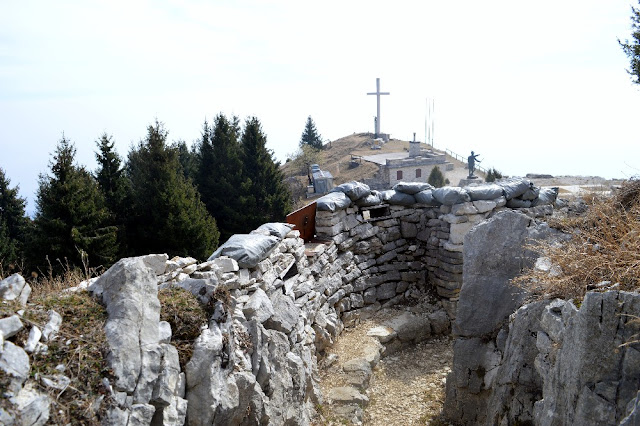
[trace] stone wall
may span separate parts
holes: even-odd
[[[105,330],[111,350],[108,360],[116,378],[105,383],[110,403],[105,424],[279,424],[310,424],[315,405],[323,399],[317,387],[317,358],[332,344],[345,326],[374,315],[379,309],[420,298],[425,292],[436,292],[453,321],[466,270],[465,237],[477,224],[496,215],[511,213],[506,200],[518,196],[495,188],[473,192],[458,188],[434,189],[425,184],[401,185],[383,195],[372,191],[357,182],[319,200],[316,221],[317,240],[305,244],[297,231],[278,232],[284,226],[262,227],[243,238],[248,241],[260,239],[270,244],[254,263],[247,260],[242,252],[237,258],[223,256],[225,245],[206,262],[200,263],[190,257],[167,260],[166,254],[121,260],[100,278],[84,285],[107,306],[109,317]],[[159,320],[157,290],[174,286],[187,289],[215,310],[194,346],[193,356],[181,372],[171,340],[171,327]],[[440,314],[421,323],[432,335],[446,332]],[[534,223],[530,217],[549,215],[553,208],[543,205],[523,210],[528,225]]]

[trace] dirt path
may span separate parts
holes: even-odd
[[[451,370],[453,358],[452,342],[448,336],[433,339],[423,342],[382,359],[374,373],[369,393],[370,403],[365,412],[364,424],[375,426],[393,426],[439,424],[438,418],[444,404],[446,376]]]
[[[369,398],[368,404],[363,404],[362,424],[376,426],[446,424],[440,422],[439,417],[444,401],[446,375],[450,370],[453,360],[452,339],[448,336],[435,336],[425,341],[399,350],[388,356],[383,356],[374,368],[369,385],[360,391]],[[320,366],[320,385],[324,396],[329,395],[332,389],[350,385],[348,376],[343,369],[344,362],[363,356],[365,348],[380,345],[375,338],[367,335],[368,331],[379,325],[390,316],[383,313],[381,317],[365,321],[354,327],[345,329],[331,348],[327,350],[327,355]],[[338,413],[339,407],[332,405],[332,401],[327,397],[321,411],[322,416],[316,424],[321,425],[359,424],[351,418],[346,419]],[[334,360],[328,366],[326,360]]]

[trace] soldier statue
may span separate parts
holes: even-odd
[[[468,158],[468,162],[469,176],[467,177],[472,178],[476,176],[474,176],[475,168],[475,164],[476,162],[480,163],[481,161],[477,158],[480,154],[474,154],[474,151],[471,151],[471,155]]]

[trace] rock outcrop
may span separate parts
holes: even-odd
[[[637,396],[640,385],[640,348],[637,343],[632,344],[638,330],[633,318],[640,316],[640,295],[622,292],[588,293],[579,310],[571,301],[545,300],[524,304],[525,293],[509,284],[509,279],[515,277],[524,266],[533,266],[536,256],[524,248],[524,242],[549,236],[549,229],[543,225],[536,225],[526,217],[514,212],[502,212],[471,230],[465,238],[464,263],[464,278],[454,330],[457,336],[454,346],[454,365],[447,381],[446,416],[449,420],[466,424],[507,425],[527,423],[541,425],[582,424],[630,424],[637,419]]]

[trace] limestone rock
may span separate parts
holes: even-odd
[[[15,396],[10,398],[10,402],[14,405],[15,415],[21,425],[40,426],[46,424],[49,418],[50,403],[49,396],[34,389],[33,384],[28,384]]]
[[[11,342],[5,340],[2,352],[0,352],[0,370],[12,378],[9,386],[9,390],[15,393],[17,393],[26,379],[29,377],[29,371],[30,367],[29,358],[26,352],[20,347],[15,345]]]
[[[331,389],[326,396],[327,399],[335,403],[344,404],[356,404],[360,406],[364,406],[368,405],[369,399],[367,396],[361,393],[356,389],[352,387],[337,387]]]
[[[397,332],[391,327],[382,325],[383,326],[378,326],[371,329],[367,332],[367,336],[376,337],[381,343],[385,343],[391,340],[397,336]]]
[[[42,331],[42,337],[45,342],[53,339],[57,334],[60,328],[62,322],[62,318],[55,310],[49,310],[49,320]]]
[[[36,350],[37,345],[40,341],[42,334],[41,330],[36,326],[34,324],[30,330],[28,338],[24,348],[25,352],[31,353]]]
[[[630,324],[628,319],[640,313],[640,295],[626,292],[609,291],[604,293],[588,292],[579,310],[569,302],[559,303],[542,313],[541,329],[553,342],[547,347],[540,345],[540,352],[536,360],[536,368],[543,380],[543,398],[535,403],[534,420],[537,424],[563,423],[582,424],[617,424],[629,415],[628,405],[637,397],[640,374],[640,352],[633,345],[621,346],[637,332],[637,328]]]
[[[149,401],[153,389],[153,385],[159,374],[160,351],[159,342],[159,320],[160,304],[157,297],[156,273],[145,264],[144,257],[121,259],[102,275],[98,283],[103,289],[102,297],[108,314],[108,318],[105,325],[105,332],[110,351],[106,360],[116,376],[115,387],[117,391],[125,391],[130,394],[136,391],[136,401],[145,404]]]
[[[465,237],[464,248],[463,285],[461,291],[454,331],[461,336],[477,336],[490,333],[499,328],[501,323],[522,304],[525,296],[523,291],[510,284],[510,279],[519,274],[524,266],[533,266],[536,256],[524,248],[524,244],[532,237],[540,238],[548,235],[548,227],[540,226],[536,227],[530,218],[523,214],[512,211],[504,211],[497,214],[490,219],[474,227]]]
[[[0,331],[5,339],[9,338],[13,336],[23,329],[23,325],[21,320],[19,316],[14,314],[14,315],[0,319]]]
[[[152,270],[155,275],[160,275],[165,273],[168,256],[167,254],[149,254],[151,255],[142,256],[142,260],[145,265]]]
[[[170,323],[166,321],[160,321],[159,324],[159,343],[170,343],[172,335],[172,331]]]
[[[31,292],[31,288],[20,274],[16,273],[0,281],[0,299],[9,301],[18,300],[23,306],[26,305],[28,298]]]
[[[403,313],[391,319],[384,322],[384,325],[392,329],[396,332],[399,339],[403,342],[409,342],[411,341],[417,343],[424,340],[430,336],[430,331],[431,329],[429,319],[422,316],[413,314],[408,312],[403,312]]]
[[[271,301],[267,295],[262,289],[258,288],[249,298],[247,302],[244,304],[243,313],[248,320],[254,319],[260,323],[264,322],[272,316],[275,312]]]
[[[298,322],[300,317],[300,309],[296,306],[291,298],[279,291],[275,291],[270,298],[274,313],[266,320],[265,325],[268,328],[274,329],[288,334],[292,331]]]

